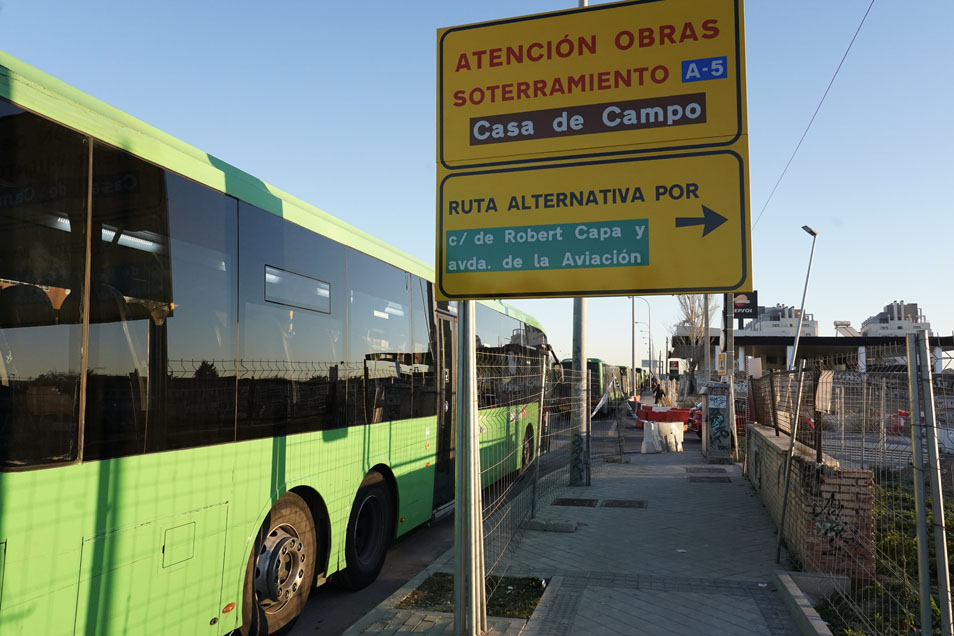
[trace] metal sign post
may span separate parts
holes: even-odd
[[[474,636],[486,630],[486,604],[484,600],[484,573],[482,515],[480,497],[479,441],[477,433],[477,416],[475,326],[476,313],[474,300],[460,303],[459,315],[458,360],[458,389],[456,435],[457,443],[455,493],[455,627],[454,634]]]

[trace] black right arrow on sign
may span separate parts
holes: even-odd
[[[703,229],[702,237],[704,237],[724,223],[728,219],[704,205],[702,205],[703,217],[675,217],[675,227],[686,227],[702,225]]]

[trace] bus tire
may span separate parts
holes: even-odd
[[[304,499],[292,492],[286,492],[274,505],[260,528],[247,564],[242,609],[243,624],[239,631],[242,636],[267,636],[286,632],[294,623],[304,608],[314,580],[317,555],[316,529],[312,515]]]
[[[534,459],[534,438],[532,426],[527,425],[522,446],[522,461],[521,472],[527,469],[527,468]]]
[[[345,553],[346,567],[340,574],[340,581],[347,589],[358,590],[370,585],[377,577],[384,563],[390,541],[394,533],[394,504],[391,492],[380,472],[372,471],[366,475],[359,488],[352,508],[347,530]]]

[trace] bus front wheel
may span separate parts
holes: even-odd
[[[353,505],[348,525],[345,551],[346,567],[340,574],[340,580],[347,589],[359,590],[372,583],[377,577],[383,565],[391,538],[394,532],[394,505],[390,490],[381,474],[373,470],[366,475],[359,489]]]
[[[303,609],[314,581],[317,556],[317,544],[314,520],[306,503],[299,495],[288,491],[275,504],[261,526],[247,565],[243,601],[243,625],[239,632],[244,636],[265,636],[279,633],[295,621]]]

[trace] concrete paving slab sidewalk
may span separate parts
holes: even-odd
[[[594,477],[591,486],[568,489],[560,497],[598,500],[597,506],[545,505],[538,510],[541,521],[576,525],[576,532],[525,531],[506,574],[510,576],[536,576],[550,580],[548,588],[530,621],[489,617],[491,634],[537,636],[638,634],[715,635],[794,635],[798,632],[779,595],[772,573],[786,567],[775,565],[775,530],[766,511],[736,465],[709,466],[701,455],[701,446],[691,433],[682,452],[651,455],[627,453],[623,463],[606,463]],[[344,633],[348,635],[408,633],[453,634],[453,615],[394,609],[396,604],[435,571],[453,571],[452,553],[448,553]],[[625,449],[639,451],[630,430]]]

